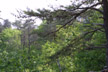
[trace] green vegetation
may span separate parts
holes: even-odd
[[[95,9],[93,10],[89,10],[89,8],[84,8],[84,12],[83,10],[74,10],[80,8],[79,4],[77,5],[73,4],[75,5],[63,7],[65,8],[63,9],[65,10],[59,9],[53,11],[45,9],[39,10],[41,9],[36,10],[39,12],[34,12],[33,10],[29,11],[24,11],[24,15],[28,16],[34,16],[39,18],[43,20],[43,22],[40,26],[36,27],[35,26],[35,21],[30,18],[26,17],[25,19],[23,18],[12,23],[7,20],[8,21],[5,20],[4,24],[5,25],[1,24],[0,29],[0,72],[86,72],[93,71],[100,72],[106,64],[106,43],[107,43],[105,30],[103,24],[100,24],[104,22],[104,21],[101,17],[103,16],[100,12]],[[95,2],[99,3],[98,2],[94,0],[88,1],[90,0],[85,1],[86,6]],[[15,29],[11,28],[11,24],[12,25],[16,28]],[[103,10],[100,6],[99,10]],[[81,3],[82,5],[82,2],[78,2]],[[91,7],[95,8],[92,6],[91,6]],[[73,9],[73,11],[70,10]],[[98,1],[101,2],[100,0]]]

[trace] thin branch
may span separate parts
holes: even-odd
[[[87,32],[83,35],[86,35],[90,33],[95,32],[104,28],[98,28],[96,29],[95,29],[92,31]]]
[[[94,7],[98,5],[102,4],[102,2],[98,2],[100,3],[97,3],[89,7],[80,7],[80,6],[69,11],[74,11],[80,9],[90,9],[100,12],[102,15],[103,13],[103,11],[99,9],[95,8]]]
[[[91,7],[87,7],[83,8],[77,8],[80,9],[87,9],[85,8],[95,10],[101,13],[102,15],[103,13],[103,11],[99,9]]]
[[[77,13],[73,14],[76,15],[70,19],[70,20],[65,23],[60,27],[56,30],[45,35],[45,37],[49,35],[57,32],[61,29],[65,27],[67,25],[78,17],[89,9],[90,8],[86,8],[83,10],[79,12],[81,13]],[[90,7],[94,7],[102,3],[97,3],[93,5]]]
[[[99,49],[107,47],[105,46],[89,46],[91,47],[87,47],[83,50],[88,50]]]
[[[104,24],[100,23],[91,23],[94,25],[104,26]]]
[[[57,61],[57,62],[60,72],[62,72],[62,69],[58,58]]]
[[[69,44],[61,49],[60,51],[56,52],[57,53],[53,55],[48,58],[54,59],[58,58],[60,54],[61,56],[61,54],[65,55],[66,52],[68,55],[70,50],[71,52],[77,50],[71,47],[75,47],[77,43],[78,45],[80,42],[80,40],[84,39],[86,35],[90,34],[97,31],[101,29],[102,28],[97,28],[97,29],[87,32],[82,35],[75,38],[71,40],[70,44]]]

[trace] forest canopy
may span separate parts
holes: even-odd
[[[62,5],[56,8],[52,7],[50,8],[52,9],[44,9],[46,8],[41,9],[33,10],[30,8],[26,10],[20,11],[18,11],[18,15],[14,15],[14,16],[19,19],[11,23],[8,19],[3,20],[4,22],[0,24],[0,72],[92,72],[108,72],[108,21],[108,0],[73,0],[75,1],[71,1],[71,5],[64,6]],[[42,20],[42,23],[38,26],[35,25],[36,20],[37,18]]]

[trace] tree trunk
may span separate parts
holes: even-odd
[[[61,66],[59,62],[59,59],[57,59],[57,63],[59,68],[59,71],[62,72],[62,70]]]
[[[106,36],[107,41],[106,50],[106,65],[108,68],[108,0],[102,0],[103,4],[103,8],[104,14],[103,13],[104,17],[104,24]]]

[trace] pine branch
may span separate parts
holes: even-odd
[[[44,37],[49,36],[47,35],[53,34],[57,32],[61,29],[68,25],[69,23],[73,21],[82,14],[86,12],[89,8],[84,8],[84,9],[79,12],[80,13],[75,13],[71,19],[65,23],[60,27],[56,30],[45,35]],[[90,8],[94,7],[102,3],[97,3],[93,5],[90,7]]]

